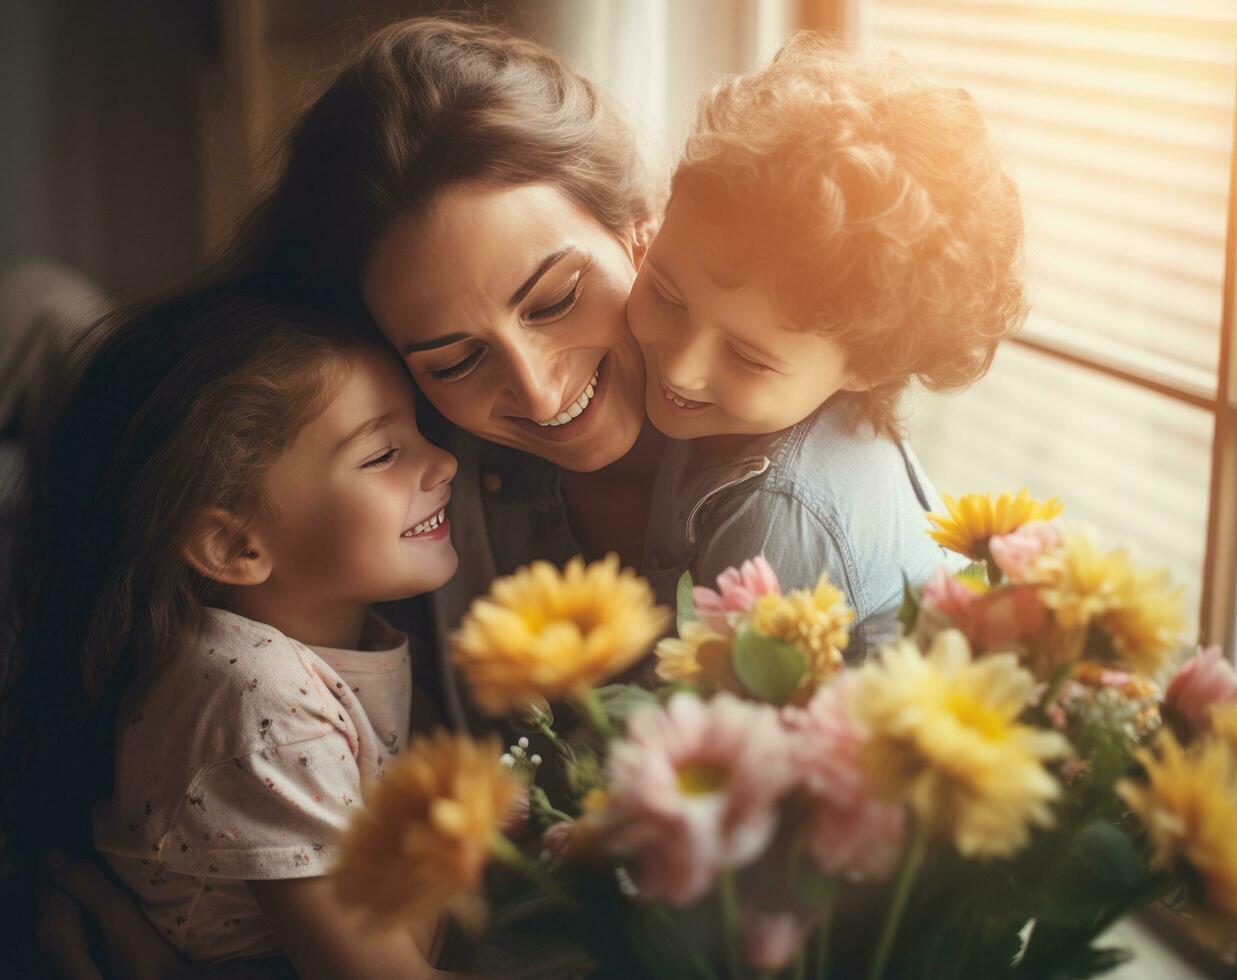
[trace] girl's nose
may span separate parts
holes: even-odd
[[[456,459],[452,454],[425,441],[424,448],[426,460],[421,479],[421,490],[426,491],[431,491],[452,480],[457,472],[458,464]]]

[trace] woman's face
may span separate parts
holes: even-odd
[[[537,184],[510,188],[464,185],[443,192],[426,214],[400,221],[377,242],[364,272],[363,295],[370,314],[401,355],[422,391],[448,420],[482,438],[532,453],[571,471],[593,471],[620,459],[634,444],[644,421],[644,367],[641,353],[627,327],[624,309],[640,257],[554,186]]]

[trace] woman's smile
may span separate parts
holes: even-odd
[[[515,187],[461,186],[445,191],[427,211],[394,226],[375,247],[366,269],[365,299],[376,322],[401,353],[423,392],[450,422],[482,438],[536,455],[573,472],[593,472],[622,458],[634,444],[644,423],[644,359],[626,323],[625,305],[636,272],[637,246],[608,231],[555,186],[527,185]]]
[[[564,442],[588,435],[594,430],[596,421],[604,415],[605,396],[607,389],[609,355],[605,355],[577,398],[548,422],[543,422],[512,416],[510,420],[536,438],[556,442]]]

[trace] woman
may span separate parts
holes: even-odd
[[[577,553],[593,558],[615,550],[627,564],[639,564],[660,438],[645,420],[643,357],[627,327],[624,307],[655,218],[650,182],[629,130],[604,95],[543,48],[490,27],[418,18],[378,32],[358,51],[293,127],[283,177],[237,235],[228,272],[260,279],[265,289],[315,301],[347,315],[370,316],[401,353],[421,392],[454,428],[451,447],[462,463],[452,508],[462,571],[435,602],[435,623],[440,640],[493,578],[539,557],[560,563]],[[443,699],[455,724],[465,724],[467,710],[449,670],[443,670]]]
[[[645,427],[643,361],[626,325],[624,305],[649,235],[655,209],[631,135],[603,96],[548,51],[490,28],[436,20],[414,20],[384,30],[365,43],[294,126],[283,177],[241,229],[222,266],[225,274],[255,281],[272,294],[312,301],[346,314],[371,316],[400,352],[426,398],[457,431],[453,447],[462,462],[452,505],[463,572],[433,611],[440,637],[491,578],[539,556],[560,562],[575,552],[595,556],[614,549],[630,564],[639,559],[660,440]],[[52,876],[101,925],[122,973],[170,952],[88,864],[68,862]],[[44,917],[39,940],[71,976],[89,976],[73,906],[52,890],[61,914]],[[443,672],[443,695],[453,722],[464,725],[467,713],[449,670]]]

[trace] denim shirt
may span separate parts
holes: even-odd
[[[689,442],[668,442],[656,477],[640,572],[649,579],[660,601],[673,606],[678,578],[689,569],[698,583],[711,585],[720,571],[762,552],[777,572],[784,589],[813,586],[821,570],[843,591],[857,615],[846,657],[855,661],[893,637],[905,574],[912,584],[922,584],[939,563],[958,564],[928,537],[925,509],[943,509],[908,445],[849,432],[841,405],[830,403],[792,429],[752,439],[732,461],[702,466]],[[560,566],[583,551],[570,528],[560,490],[560,469],[541,458],[486,442],[457,429],[448,446],[460,462],[447,510],[460,563],[454,578],[429,596],[379,606],[384,618],[413,637],[434,634],[438,656],[433,664],[413,661],[418,682],[434,694],[453,728],[478,731],[490,727],[470,703],[449,659],[448,639],[475,598],[486,593],[494,579],[540,558]]]
[[[939,565],[958,563],[928,536],[927,510],[944,510],[908,444],[851,430],[846,401],[834,398],[796,426],[777,433],[754,437],[727,461],[706,461],[691,441],[672,441],[663,455],[657,477],[642,569],[663,602],[673,602],[677,580],[687,570],[697,584],[712,585],[720,571],[763,553],[785,589],[813,587],[822,570],[843,593],[856,614],[846,658],[853,663],[896,636],[896,614],[902,602],[904,580],[921,585]]]

